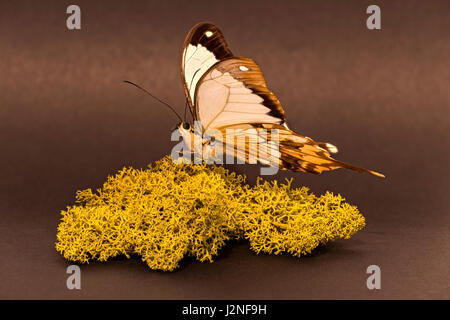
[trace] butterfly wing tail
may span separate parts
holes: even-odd
[[[381,173],[371,170],[355,166],[355,165],[350,164],[333,159],[335,162],[335,163],[339,164],[341,168],[351,169],[352,170],[360,172],[364,172],[369,173],[376,176],[383,178],[385,178],[385,175]]]
[[[311,139],[291,131],[284,134],[280,134],[280,138],[279,147],[281,156],[280,161],[281,168],[287,170],[308,172],[318,174],[324,171],[333,170],[341,168],[351,169],[356,171],[369,173],[376,176],[386,178],[383,174],[334,159],[330,155],[330,153],[335,153],[338,151],[337,147],[329,143],[321,142],[316,142]]]

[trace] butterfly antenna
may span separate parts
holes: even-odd
[[[174,108],[167,103],[158,98],[145,89],[134,83],[130,81],[126,80],[124,80],[124,82],[132,85],[143,91],[152,97],[159,102],[163,104],[173,111],[176,116],[178,117],[181,122],[183,122],[182,118],[180,116],[175,110]]]

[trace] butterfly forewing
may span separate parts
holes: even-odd
[[[278,99],[267,87],[265,80],[260,69],[252,59],[235,57],[224,60],[216,64],[207,71],[198,83],[194,97],[195,105],[198,111],[200,121],[205,130],[241,124],[283,124],[285,120],[284,112]]]
[[[220,61],[233,55],[229,49],[222,33],[213,23],[204,22],[198,24],[193,27],[187,36],[182,51],[181,70],[186,96],[195,120],[199,117],[195,108],[194,96],[197,85],[200,79],[213,65]]]

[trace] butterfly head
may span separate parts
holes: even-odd
[[[193,127],[187,122],[181,122],[177,124],[176,128],[182,132],[182,133],[184,132],[188,132],[193,131]]]
[[[177,126],[178,129],[185,131],[192,131],[192,127],[190,123],[186,122],[180,122]]]

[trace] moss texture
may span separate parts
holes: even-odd
[[[253,251],[275,254],[289,253],[296,257],[309,253],[319,245],[340,238],[347,239],[365,226],[365,220],[355,206],[348,204],[341,196],[330,193],[317,197],[305,188],[291,188],[291,180],[283,184],[258,180],[254,187],[245,183],[245,176],[230,172],[221,166],[174,164],[168,156],[146,169],[124,168],[105,182],[102,188],[94,193],[90,188],[76,193],[76,204],[62,211],[62,218],[58,227],[56,249],[67,259],[74,262],[87,263],[91,260],[105,261],[116,256],[140,255],[151,269],[169,271],[175,270],[184,256],[189,255],[202,262],[211,262],[229,239],[247,238]]]

